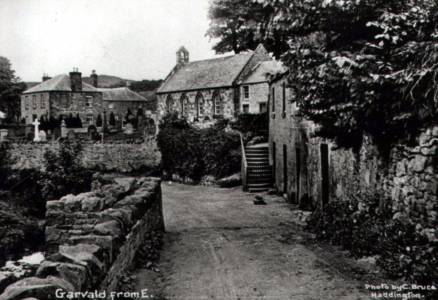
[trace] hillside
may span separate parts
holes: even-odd
[[[98,86],[101,87],[110,87],[115,85],[119,85],[120,82],[130,83],[135,82],[135,81],[127,79],[123,79],[119,77],[107,75],[98,75]],[[91,77],[82,77],[83,82],[90,84],[91,84]]]

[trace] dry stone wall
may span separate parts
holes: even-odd
[[[145,238],[156,232],[164,231],[161,196],[161,180],[157,178],[105,178],[105,180],[95,183],[93,191],[75,196],[71,195],[47,203],[46,252],[46,260],[40,265],[35,277],[30,277],[19,281],[6,288],[0,300],[25,299],[29,297],[33,299],[54,299],[56,291],[61,289],[66,292],[82,292],[97,291],[105,294],[106,299],[110,299],[111,292],[116,290],[119,281],[123,274],[133,266],[135,255],[141,244],[145,242]],[[68,293],[63,296],[56,299],[68,299]]]
[[[128,172],[138,170],[142,168],[158,168],[161,156],[154,143],[151,142],[138,144],[134,143],[130,144],[126,143],[121,144],[111,143],[83,143],[83,162],[86,168],[97,169],[102,171],[117,172]],[[43,169],[44,153],[47,149],[55,150],[59,148],[59,143],[33,143],[11,144],[11,153],[16,162],[12,168],[17,169],[34,168]]]

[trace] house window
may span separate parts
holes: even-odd
[[[90,96],[86,96],[86,107],[92,108],[93,106],[93,98]]]
[[[243,107],[243,113],[249,113],[249,104],[244,104]]]
[[[29,100],[28,96],[25,96],[25,109],[29,109]]]
[[[284,81],[282,85],[283,99],[282,97],[283,102],[282,107],[283,117],[285,117],[286,109],[286,84]]]
[[[108,108],[109,107],[111,109],[115,108],[114,107],[114,103],[113,102],[109,102]]]
[[[265,103],[260,103],[259,106],[259,111],[260,113],[264,113],[267,112],[267,104]]]
[[[88,116],[86,116],[86,121],[88,125],[90,125],[94,124],[94,119],[92,115]]]
[[[216,91],[213,95],[214,115],[223,115],[223,104],[219,94]]]
[[[272,98],[271,96],[272,100],[272,112],[275,112],[275,89],[273,86],[272,91]]]
[[[166,105],[167,109],[169,112],[173,110],[174,102],[174,101],[171,95],[168,95],[166,101]]]
[[[182,116],[183,116],[187,117],[188,115],[188,99],[186,95],[187,94],[183,94],[181,97],[180,102],[181,100],[181,112]]]
[[[36,109],[37,108],[37,104],[36,95],[33,95],[33,108]]]
[[[204,114],[204,99],[202,94],[200,93],[199,92],[196,98],[196,104],[195,102],[197,114],[198,117],[202,117]]]
[[[40,95],[41,107],[41,108],[45,108],[45,104],[43,96],[44,95]]]
[[[244,99],[249,99],[249,86],[243,86],[244,92]]]

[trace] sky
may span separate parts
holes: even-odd
[[[9,59],[16,76],[27,82],[40,81],[45,72],[51,77],[61,74],[67,74],[75,68],[79,69],[83,77],[90,75],[93,69],[98,74],[112,75],[131,80],[154,79],[164,79],[176,63],[175,53],[182,45],[189,51],[190,61],[201,60],[215,57],[215,52],[211,50],[214,44],[205,34],[209,26],[207,15],[209,0],[0,0],[0,55]]]

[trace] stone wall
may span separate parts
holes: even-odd
[[[160,153],[153,142],[137,144],[135,143],[131,144],[124,143],[122,144],[110,143],[83,143],[83,163],[87,168],[105,171],[128,172],[137,170],[143,168],[158,168],[161,157]],[[47,149],[51,149],[55,150],[59,147],[59,143],[54,142],[52,143],[33,143],[11,144],[11,151],[13,158],[17,160],[13,167],[16,169],[33,168],[42,169],[44,160],[44,153]]]
[[[305,206],[321,207],[324,203],[324,195],[328,201],[341,200],[360,193],[373,193],[377,192],[389,199],[396,217],[408,218],[417,224],[417,228],[426,232],[432,240],[436,239],[435,230],[437,225],[438,205],[437,197],[438,191],[438,127],[423,130],[414,147],[399,145],[392,149],[389,158],[384,158],[371,138],[365,136],[360,148],[355,150],[339,148],[333,141],[320,138],[315,136],[316,127],[314,123],[305,120],[299,116],[289,89],[286,90],[286,108],[283,114],[282,79],[271,84],[271,93],[274,86],[276,95],[274,104],[270,105],[269,135],[270,162],[274,170],[274,181],[278,191],[286,196],[288,200]],[[322,147],[327,147],[328,171],[324,176],[322,165]],[[328,190],[323,191],[323,178],[326,174],[328,181]]]
[[[156,178],[107,178],[94,182],[94,191],[77,195],[69,195],[58,200],[47,202],[46,223],[46,260],[42,262],[35,276],[21,280],[9,286],[0,297],[0,300],[23,299],[30,297],[34,299],[50,299],[55,298],[55,291],[60,288],[66,292],[94,292],[105,293],[106,299],[110,299],[111,292],[116,291],[118,282],[125,272],[132,268],[137,251],[146,238],[159,231],[164,231],[164,223],[162,209],[160,179]]]
[[[243,106],[245,105],[249,105],[249,113],[260,113],[260,104],[263,103],[267,106],[269,90],[269,85],[266,81],[262,83],[242,85],[240,87],[240,111],[242,112],[244,111]],[[249,90],[249,98],[245,98],[244,90],[244,86],[248,86]]]

